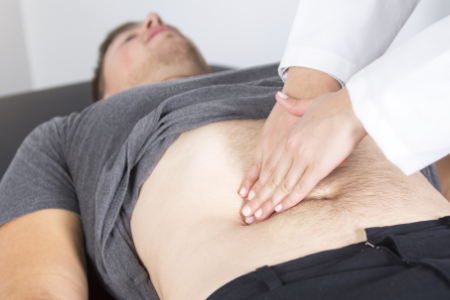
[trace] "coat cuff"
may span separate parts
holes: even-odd
[[[350,62],[341,57],[340,57],[335,54],[318,49],[303,47],[287,47],[284,54],[278,69],[279,74],[282,80],[285,81],[288,68],[294,66],[299,67],[303,67],[318,70],[328,74],[336,79],[340,82],[342,87],[345,87],[345,82],[359,70]]]

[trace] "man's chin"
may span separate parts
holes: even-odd
[[[167,34],[158,41],[158,43],[153,43],[152,47],[148,47],[148,55],[144,61],[130,75],[128,85],[132,87],[144,84],[159,82],[167,80],[169,78],[182,78],[209,73],[209,68],[202,56],[195,46],[185,37]]]
[[[198,60],[198,57],[201,56],[196,47],[187,39],[179,35],[170,32],[168,33],[164,33],[160,38],[158,42],[153,44],[150,50],[151,51],[149,59],[155,59],[160,63],[164,65],[168,65],[174,63],[178,63],[187,60]]]

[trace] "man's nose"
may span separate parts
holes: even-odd
[[[150,28],[152,28],[160,26],[167,26],[165,22],[162,20],[158,14],[152,12],[148,14],[143,24],[143,31],[145,31],[149,29]]]

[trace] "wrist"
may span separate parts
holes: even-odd
[[[358,141],[362,140],[367,134],[367,133],[362,123],[356,115],[353,108],[349,94],[347,88],[344,88],[335,94],[335,101],[337,102],[339,107],[343,110],[341,111],[344,116],[351,124],[353,134]]]
[[[295,99],[309,99],[317,97],[325,93],[339,91],[341,87],[340,83],[335,78],[328,74],[317,70],[301,67],[290,67],[288,70],[288,74],[283,89],[283,93]]]

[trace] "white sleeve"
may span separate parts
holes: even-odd
[[[383,55],[420,0],[301,0],[297,12],[283,57],[278,70],[281,77],[285,80],[285,71],[292,66],[299,66],[319,70],[345,82],[360,70],[382,55]]]
[[[350,79],[347,85],[354,111],[368,133],[375,141],[389,160],[396,165],[407,175],[411,174],[447,155],[450,151],[450,16],[432,25],[408,41],[389,52],[355,75]]]

